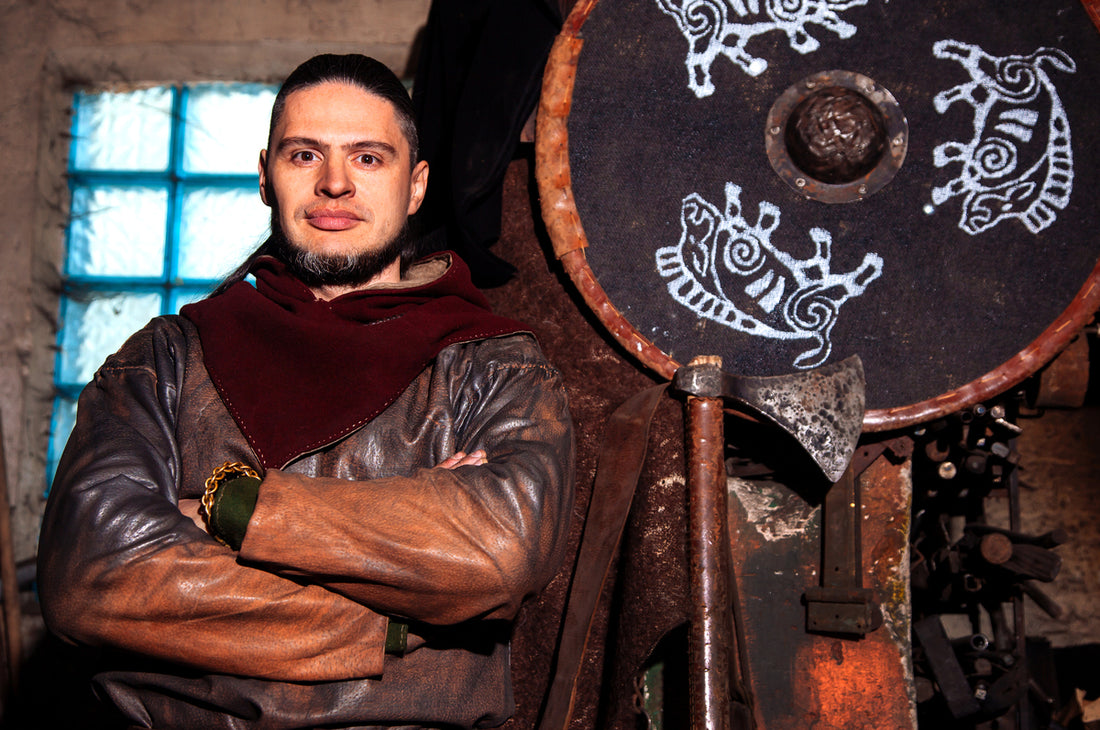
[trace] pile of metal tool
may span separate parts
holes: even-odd
[[[1050,655],[1047,643],[1024,635],[1024,595],[1052,617],[1059,618],[1063,610],[1040,586],[1055,579],[1062,564],[1056,548],[1068,538],[1059,527],[1039,535],[1020,532],[1019,457],[1014,445],[1029,412],[1024,387],[986,404],[980,404],[928,424],[914,432],[911,568],[915,683],[920,727],[1048,729],[1057,691],[1052,673],[1044,668],[1044,655]],[[987,524],[986,500],[991,496],[1008,500],[1009,527]]]

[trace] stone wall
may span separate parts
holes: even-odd
[[[360,52],[376,57],[402,75],[411,69],[413,41],[426,20],[430,0],[240,0],[234,3],[201,0],[0,0],[0,149],[4,149],[0,193],[7,220],[0,232],[0,403],[16,559],[24,562],[34,557],[45,486],[45,455],[50,422],[59,279],[67,205],[65,174],[72,95],[77,88],[213,80],[277,82],[306,57],[319,52]]]

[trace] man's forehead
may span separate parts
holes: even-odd
[[[393,103],[383,97],[348,83],[330,81],[296,90],[287,95],[283,112],[276,126],[273,142],[286,137],[338,137],[345,142],[352,138],[356,141],[375,140],[393,143],[405,140]],[[407,143],[397,146],[407,148]]]

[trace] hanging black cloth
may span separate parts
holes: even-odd
[[[413,102],[420,131],[421,155],[430,165],[429,190],[416,222],[423,252],[455,249],[469,265],[475,284],[482,287],[501,285],[515,273],[514,267],[487,250],[500,236],[502,187],[506,167],[512,159],[524,125],[537,103],[542,73],[552,42],[562,26],[562,7],[558,0],[434,0],[430,10],[414,81]]]

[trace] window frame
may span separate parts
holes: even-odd
[[[152,84],[143,88],[167,88],[172,94],[168,158],[164,170],[104,170],[77,167],[78,146],[83,138],[79,108],[83,97],[100,93],[110,93],[110,89],[77,89],[70,97],[72,105],[71,138],[66,166],[67,189],[70,201],[76,200],[77,190],[108,186],[137,186],[163,188],[167,191],[164,256],[160,276],[89,275],[71,272],[72,228],[74,217],[70,212],[65,224],[58,309],[59,317],[55,340],[53,384],[54,392],[46,457],[46,490],[47,494],[70,431],[72,413],[81,392],[88,382],[64,381],[64,339],[68,331],[65,326],[73,306],[101,295],[118,293],[157,294],[160,299],[159,315],[176,313],[181,305],[207,295],[222,279],[183,277],[179,271],[184,203],[185,195],[196,189],[255,190],[258,197],[259,173],[189,172],[185,167],[185,150],[189,100],[195,90],[211,86],[250,87],[274,91],[278,86],[252,81],[198,81]]]

